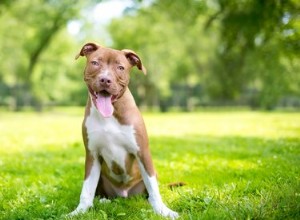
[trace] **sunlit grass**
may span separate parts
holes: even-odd
[[[171,134],[175,136],[194,135],[217,136],[229,136],[252,137],[270,138],[291,137],[299,137],[300,129],[300,113],[278,113],[250,112],[245,111],[239,112],[232,112],[208,112],[184,114],[176,113],[167,114],[169,115],[167,122],[164,114],[150,114],[146,116],[146,121],[149,126],[148,129],[150,134],[155,135],[169,135]],[[170,119],[173,115],[174,120]]]
[[[153,158],[157,171],[163,198],[172,209],[179,211],[182,219],[300,219],[300,113],[224,112],[201,112],[193,113],[144,114],[148,130]],[[0,219],[63,219],[64,215],[76,207],[79,199],[83,175],[84,153],[81,137],[82,108],[59,109],[46,113],[14,113],[0,112]],[[147,201],[141,197],[135,197],[128,199],[115,199],[109,204],[101,204],[95,200],[94,207],[87,213],[74,219],[162,219],[153,213]],[[181,181],[188,185],[172,190],[168,189],[167,183]]]

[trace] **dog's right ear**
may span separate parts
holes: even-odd
[[[81,56],[86,56],[93,52],[97,50],[100,46],[94,43],[88,43],[84,45],[81,50],[79,54],[76,55],[75,59],[77,59]]]

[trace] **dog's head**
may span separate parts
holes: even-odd
[[[129,83],[129,74],[132,67],[135,66],[146,74],[146,70],[137,54],[133,51],[125,49],[121,51],[103,47],[93,43],[87,43],[82,48],[80,52],[76,57],[76,59],[81,56],[86,56],[87,61],[84,73],[84,79],[86,83],[93,103],[100,113],[105,117],[110,117],[113,113],[113,103],[123,95]]]

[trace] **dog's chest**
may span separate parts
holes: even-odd
[[[110,174],[110,176],[119,182],[128,182],[130,179],[126,172],[126,161],[129,154],[135,155],[139,149],[135,139],[135,132],[133,126],[127,125],[122,125],[113,117],[107,118],[103,118],[96,109],[92,107],[89,115],[86,119],[85,124],[87,131],[88,145],[88,149],[92,152],[94,156],[101,156],[104,160],[108,167]]]

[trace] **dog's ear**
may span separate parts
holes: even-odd
[[[126,49],[121,50],[124,52],[126,57],[132,66],[137,66],[138,69],[142,71],[145,75],[147,74],[147,70],[146,69],[143,65],[139,57],[134,51]]]
[[[99,48],[100,46],[94,43],[88,43],[84,45],[79,53],[79,54],[76,55],[75,59],[77,59],[81,56],[86,56]]]

